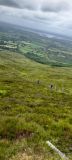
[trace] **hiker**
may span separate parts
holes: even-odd
[[[38,79],[37,84],[40,84],[40,81]]]
[[[50,87],[50,89],[53,89],[53,84],[51,84]]]

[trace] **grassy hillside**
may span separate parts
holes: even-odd
[[[72,68],[65,68],[53,67],[46,65],[40,64],[36,62],[26,58],[27,57],[23,55],[9,50],[2,49],[0,52],[0,160],[9,160],[15,155],[17,156],[13,159],[23,160],[22,159],[24,155],[32,160],[32,159],[53,160],[59,159],[59,157],[46,145],[46,141],[49,140],[57,147],[67,155],[67,156],[72,158],[71,152],[72,150],[71,142],[72,138]],[[51,85],[53,86],[51,89]]]
[[[56,37],[52,38],[45,37],[41,35],[35,31],[32,32],[31,30],[20,28],[16,26],[12,26],[0,24],[0,160],[39,160],[60,160],[60,157],[47,146],[46,141],[48,140],[51,142],[71,159],[72,159],[72,142],[71,144],[72,138],[72,41],[68,39],[57,39]]]

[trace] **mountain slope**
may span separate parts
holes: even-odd
[[[71,157],[71,149],[72,127],[71,123],[72,117],[71,113],[72,109],[72,73],[72,69],[70,68],[54,68],[47,65],[43,65],[26,58],[24,55],[11,51],[3,50],[1,51],[0,52],[0,159],[3,160],[7,160],[11,157],[19,152],[27,152],[27,154],[32,154],[41,155],[41,156],[44,160],[49,158],[50,160],[53,156],[53,158],[56,159],[56,157],[55,153],[51,152],[50,148],[46,146],[46,141],[49,140],[62,151],[68,156],[70,155]],[[53,87],[50,86],[52,85]]]

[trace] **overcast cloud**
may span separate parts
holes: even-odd
[[[0,21],[6,21],[12,23],[23,25],[26,25],[34,28],[56,32],[60,33],[64,33],[67,34],[72,35],[72,0],[0,0]]]

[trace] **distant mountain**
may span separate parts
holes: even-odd
[[[25,30],[23,31],[28,31],[38,34],[43,37],[54,38],[64,40],[68,40],[72,41],[72,38],[70,37],[58,34],[57,34],[53,32],[42,31],[40,30],[27,27],[19,26],[21,25],[16,25],[9,23],[0,21],[0,30],[5,31],[3,32],[15,29],[18,30],[23,30],[21,31]]]

